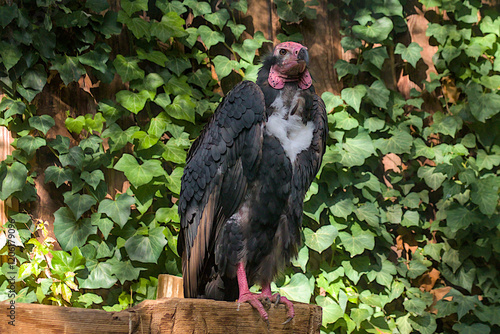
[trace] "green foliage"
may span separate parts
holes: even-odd
[[[70,1],[24,1],[0,7],[0,85],[6,96],[0,103],[0,124],[15,134],[14,153],[0,164],[0,200],[15,198],[23,209],[36,198],[35,179],[43,172],[45,181],[59,190],[61,207],[54,213],[54,232],[62,251],[53,251],[55,240],[49,237],[46,223],[32,219],[27,213],[9,212],[18,229],[19,301],[103,308],[114,312],[154,297],[159,273],[180,274],[180,260],[176,250],[179,225],[176,202],[180,189],[180,178],[187,151],[220,100],[219,92],[226,82],[255,78],[258,51],[267,41],[261,31],[244,40],[245,26],[236,19],[236,11],[247,12],[246,0],[221,2],[217,11],[207,1],[121,0],[121,11],[113,12],[104,0]],[[385,75],[396,60],[404,72],[420,71],[422,46],[400,40],[408,32],[406,0],[345,1],[338,4],[341,15],[342,47],[358,58],[333,64],[344,87],[338,96],[329,91],[321,94],[327,105],[330,136],[321,171],[306,196],[302,247],[291,268],[287,269],[272,289],[293,300],[315,303],[323,307],[323,333],[423,333],[460,332],[483,333],[498,331],[500,230],[499,189],[500,142],[495,130],[500,128],[500,64],[499,55],[500,19],[496,12],[477,1],[419,1],[428,8],[436,6],[426,32],[437,51],[433,59],[436,72],[404,98]],[[68,114],[64,124],[74,138],[50,135],[55,120],[38,112],[34,100],[49,83],[77,88],[82,79],[105,85],[114,80],[125,84],[114,100],[98,100],[93,114]],[[274,1],[283,30],[277,39],[301,41],[300,24],[315,19],[314,1]],[[122,173],[131,186],[123,193],[108,195],[110,175]],[[54,162],[43,171],[33,169],[32,160],[39,155],[49,155]],[[113,39],[122,32],[131,48],[112,51]],[[97,295],[93,289],[109,289],[106,299]],[[438,96],[438,105],[428,106],[429,96]],[[0,286],[7,283],[0,275]]]

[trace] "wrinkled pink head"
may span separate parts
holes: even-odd
[[[271,86],[276,89],[282,89],[286,82],[298,82],[298,86],[302,89],[308,89],[312,84],[312,80],[309,72],[307,69],[309,59],[308,56],[307,48],[300,44],[295,42],[284,42],[277,45],[274,50],[273,55],[278,58],[278,63],[272,66],[269,75],[268,81]]]

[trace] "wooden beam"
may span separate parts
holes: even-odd
[[[165,298],[158,300],[147,300],[132,308],[118,312],[108,312],[100,310],[18,303],[15,304],[15,326],[9,325],[10,305],[8,301],[0,303],[0,333],[35,333],[39,334],[66,333],[151,333],[174,334],[197,333],[226,333],[230,334],[267,333],[288,333],[307,334],[320,333],[322,315],[320,306],[298,303],[294,303],[296,316],[291,322],[285,325],[281,324],[286,320],[286,311],[284,306],[272,307],[268,310],[270,323],[269,330],[256,311],[247,303],[239,305],[235,302],[225,302],[202,299]]]
[[[158,278],[157,299],[166,298],[184,298],[183,285],[183,278],[181,277],[171,275],[167,274],[160,274]]]

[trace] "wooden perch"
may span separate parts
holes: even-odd
[[[320,306],[298,303],[294,303],[296,316],[289,324],[281,325],[286,319],[286,311],[283,305],[269,308],[270,328],[261,320],[258,313],[247,303],[239,305],[235,302],[225,302],[201,299],[166,298],[158,300],[147,300],[132,308],[118,312],[108,312],[100,310],[32,304],[15,303],[15,326],[8,325],[10,310],[8,301],[0,303],[0,333],[35,333],[39,334],[58,333],[93,333],[173,333],[177,334],[194,333],[222,333],[226,334],[249,333],[284,333],[311,334],[320,332],[322,314]]]

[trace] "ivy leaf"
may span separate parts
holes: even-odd
[[[91,217],[91,224],[99,228],[103,235],[104,239],[107,239],[112,229],[114,224],[113,221],[107,218],[101,218],[101,214],[99,213],[93,213]]]
[[[145,75],[145,72],[139,68],[138,64],[139,60],[131,57],[125,57],[119,54],[113,62],[114,67],[120,76],[123,82],[127,82],[136,79],[143,79]]]
[[[91,51],[79,56],[78,57],[79,62],[85,65],[87,65],[103,73],[107,71],[106,61],[107,62],[110,56],[106,53],[101,51],[93,50]]]
[[[398,154],[402,154],[408,152],[410,149],[413,141],[413,137],[407,132],[399,129],[392,131],[392,136],[387,139],[381,138],[374,141],[374,146],[382,152],[382,154],[387,154],[391,153]]]
[[[169,12],[163,16],[160,22],[153,22],[151,29],[151,35],[156,37],[163,42],[167,42],[170,38],[175,37],[183,37],[189,34],[184,30],[183,26],[185,22],[177,13],[173,12]]]
[[[21,191],[26,183],[27,175],[28,171],[25,165],[15,161],[12,165],[7,167],[7,171],[2,181],[1,186],[0,200],[5,201],[9,196],[18,191]]]
[[[132,135],[138,131],[139,127],[135,126],[131,127],[124,131],[116,124],[113,124],[101,134],[103,138],[109,138],[110,146],[110,151],[113,152],[121,149],[128,143],[132,141]]]
[[[178,194],[180,193],[181,185],[181,178],[183,173],[183,169],[184,168],[176,167],[172,173],[167,177],[167,186],[174,194]]]
[[[478,182],[472,185],[471,198],[472,202],[478,205],[481,212],[489,216],[494,213],[498,204],[499,197],[498,190],[498,181],[495,185],[494,176],[490,176],[490,177],[483,179],[478,180]]]
[[[192,9],[194,17],[195,16],[201,16],[212,12],[211,8],[209,3],[205,2],[200,2],[196,0],[184,0],[183,3],[187,6]]]
[[[472,224],[480,222],[481,220],[475,212],[470,211],[466,208],[462,206],[453,206],[446,210],[447,219],[447,226],[450,227],[451,231],[456,232],[461,229],[465,229]]]
[[[377,80],[371,85],[367,91],[367,96],[374,104],[376,106],[380,108],[387,108],[387,104],[389,100],[390,95],[390,91],[386,88],[384,83],[380,80]]]
[[[142,150],[150,148],[155,145],[158,141],[159,137],[156,136],[143,131],[136,131],[132,136],[133,139],[137,139],[139,140],[139,144],[137,148],[137,150]]]
[[[500,104],[500,95],[494,93],[484,93],[480,85],[473,83],[466,87],[465,91],[469,100],[469,104],[471,112],[474,117],[481,122],[484,122],[492,117],[497,114],[500,110],[498,107]]]
[[[220,27],[218,28],[222,29],[226,23],[230,18],[228,11],[224,8],[221,9],[213,13],[207,14],[204,17],[206,20],[214,25]]]
[[[130,16],[134,13],[138,11],[147,11],[148,9],[148,1],[146,0],[122,0],[120,4],[122,9],[126,12],[128,16]]]
[[[327,324],[331,324],[335,323],[338,319],[342,318],[345,312],[344,311],[339,304],[335,302],[332,298],[323,296],[316,296],[316,301],[317,305],[321,306],[323,310],[323,314],[322,321],[323,326],[327,326]]]
[[[68,166],[73,166],[80,170],[81,170],[83,166],[83,162],[84,154],[82,148],[78,146],[76,146],[71,148],[67,154],[61,154],[59,159],[60,159],[61,164],[63,167]]]
[[[47,82],[47,74],[45,69],[43,65],[38,64],[33,67],[29,69],[23,74],[22,78],[22,84],[25,89],[29,88],[34,90],[37,93],[42,91],[44,87]]]
[[[159,257],[163,251],[167,241],[163,233],[164,227],[158,227],[148,230],[148,235],[136,234],[127,240],[125,244],[125,248],[131,260],[146,263],[156,263]]]
[[[58,55],[52,63],[51,69],[57,70],[59,72],[60,76],[63,81],[65,85],[69,85],[69,83],[79,80],[82,75],[86,74],[85,68],[81,65],[77,57],[71,57],[66,55],[62,56]]]
[[[18,46],[13,43],[8,43],[4,41],[0,41],[0,55],[2,58],[2,62],[4,65],[7,71],[8,71],[17,64],[23,55],[22,51],[21,50]],[[2,9],[5,8],[3,5]],[[1,16],[1,11],[0,14]],[[1,23],[1,18],[0,21]]]
[[[23,150],[30,156],[38,149],[41,147],[46,145],[46,143],[45,139],[39,137],[35,137],[28,135],[23,137],[22,137],[17,140],[17,147]]]
[[[105,181],[104,174],[101,170],[95,170],[91,172],[91,173],[87,171],[83,171],[81,175],[81,179],[85,181],[88,184],[96,191],[97,187],[101,181]]]
[[[113,265],[107,262],[99,262],[95,261],[95,266],[91,266],[87,265],[87,267],[90,271],[89,275],[86,279],[82,279],[78,278],[79,282],[79,289],[108,289],[112,287],[116,283],[118,279],[114,276]]]
[[[198,32],[201,38],[207,49],[209,49],[220,42],[224,42],[225,41],[225,37],[224,36],[221,32],[214,31],[207,26],[203,25],[198,28]]]
[[[441,185],[446,178],[444,174],[439,172],[435,172],[435,167],[425,166],[423,166],[419,168],[418,173],[418,177],[424,179],[426,184],[434,190],[437,190]]]
[[[105,199],[100,202],[98,209],[98,213],[105,213],[109,217],[122,228],[128,221],[130,215],[131,207],[135,202],[134,198],[126,194],[122,194],[114,201],[109,199]]]
[[[107,1],[105,0],[87,0],[85,4],[85,8],[88,8],[98,13],[99,13],[109,8],[109,5]]]
[[[119,261],[115,259],[117,258],[113,258],[108,261],[106,261],[112,265],[114,275],[117,277],[121,284],[123,284],[127,281],[133,281],[138,279],[140,272],[145,268],[137,268],[133,266],[131,260],[123,261]]]
[[[291,278],[290,282],[286,285],[279,288],[279,294],[291,300],[305,303],[309,303],[312,294],[312,290],[308,278],[304,274],[300,273],[295,273]]]
[[[181,76],[185,69],[192,68],[191,62],[186,58],[182,57],[170,57],[166,63],[167,68],[173,72],[178,76]]]
[[[341,96],[344,101],[358,112],[360,107],[362,98],[366,95],[367,91],[366,87],[363,85],[358,85],[352,88],[344,88],[341,93]]]
[[[359,72],[359,66],[355,64],[349,63],[344,60],[340,59],[334,64],[334,69],[336,69],[338,76],[339,81],[342,77],[343,77],[349,74],[353,75],[357,75]]]
[[[315,232],[308,228],[305,228],[303,232],[304,232],[305,242],[306,246],[316,251],[321,254],[324,250],[331,246],[338,234],[338,230],[333,226],[327,225],[321,227]]]
[[[81,195],[82,194],[73,194],[67,191],[64,195],[64,201],[68,206],[74,214],[74,217],[77,221],[81,217],[83,213],[89,210],[97,202],[94,198],[89,195],[85,194]]]
[[[49,166],[45,171],[45,183],[52,182],[57,186],[55,187],[59,187],[64,183],[68,181],[72,181],[72,170],[67,168],[62,168],[55,166]]]
[[[303,246],[299,251],[296,258],[291,260],[291,262],[293,266],[300,267],[305,274],[307,270],[307,264],[309,260],[309,252],[308,247]]]
[[[403,304],[406,310],[414,315],[423,315],[427,306],[425,302],[422,300],[418,298],[412,298],[404,301]]]
[[[25,110],[26,110],[26,105],[21,101],[15,101],[5,97],[0,104],[0,111],[5,111],[4,116],[5,120],[6,119],[13,116],[14,115],[23,115]]]
[[[187,11],[186,7],[179,1],[173,0],[175,1],[161,0],[157,0],[156,5],[164,14],[170,12],[175,12],[179,15],[181,15]]]
[[[496,166],[500,165],[500,154],[488,155],[485,151],[481,149],[477,151],[477,153],[476,162],[479,169],[480,170],[485,169],[489,170]]]
[[[404,45],[400,43],[397,44],[395,50],[394,54],[400,54],[403,59],[407,61],[415,68],[417,63],[421,58],[421,53],[423,49],[419,44],[415,42],[411,42],[407,47]]]
[[[195,122],[195,109],[196,105],[191,99],[188,95],[179,95],[175,97],[173,102],[164,109],[168,114],[170,116],[177,119],[184,120],[188,121],[194,124]]]
[[[144,109],[145,104],[150,96],[148,92],[144,90],[138,93],[130,92],[132,91],[123,90],[116,93],[116,99],[118,103],[119,103],[128,110],[135,114]]]
[[[387,17],[382,17],[374,22],[374,23],[368,26],[356,25],[352,27],[353,33],[358,37],[370,43],[379,43],[385,40],[393,29],[393,24],[391,19]]]
[[[343,246],[351,255],[351,258],[359,254],[363,253],[365,249],[372,250],[374,246],[374,236],[372,232],[362,230],[358,224],[354,223],[351,228],[351,233],[345,232],[339,232],[339,236]]]
[[[146,161],[140,165],[137,161],[132,155],[128,154],[123,154],[122,158],[115,164],[114,169],[117,170],[122,171],[133,186],[137,188],[142,185],[149,183],[154,177],[163,175],[166,173],[163,169],[159,160],[151,159]]]
[[[375,47],[363,53],[364,58],[374,65],[377,69],[381,70],[385,61],[385,60],[389,58],[386,47]]]
[[[162,156],[166,161],[170,161],[179,164],[185,163],[186,159],[187,153],[183,146],[178,144],[178,142],[172,139],[170,139],[165,146],[165,150],[162,155]]]
[[[346,138],[345,142],[342,146],[342,154],[341,163],[347,167],[358,166],[362,165],[367,158],[376,153],[374,148],[373,143],[369,135],[365,132],[361,132],[354,138]]]
[[[90,223],[90,219],[84,219],[77,221],[69,208],[62,207],[54,213],[55,220],[54,221],[54,233],[62,249],[67,251],[75,247],[80,247],[84,245],[89,235],[97,233],[97,228]]]
[[[241,35],[246,29],[245,25],[239,24],[237,24],[230,20],[231,21],[227,22],[227,26],[231,29],[232,34],[234,35],[236,39],[240,39],[239,38]],[[233,2],[231,5],[234,4]]]
[[[34,116],[28,119],[30,126],[36,129],[46,135],[49,129],[53,127],[55,125],[55,121],[54,120],[51,116],[47,115],[44,115],[40,116]]]

